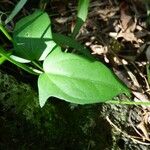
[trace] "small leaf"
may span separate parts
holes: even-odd
[[[88,11],[89,1],[91,0],[80,0],[78,1],[78,5],[77,12],[78,10],[77,17],[77,21],[72,34],[72,37],[75,38],[79,31],[81,27],[85,21],[87,17]]]
[[[90,58],[92,58],[92,56],[89,50],[82,45],[74,39],[70,37],[60,34],[56,33],[52,33],[54,41],[59,45],[62,46],[70,46],[68,47],[73,48],[77,50],[77,51]]]
[[[17,23],[15,28],[13,37],[14,39],[14,55],[16,55],[22,58],[30,60],[44,60],[47,55],[48,55],[55,45],[55,44],[52,40],[52,35],[50,25],[50,20],[48,15],[42,11],[39,10],[28,16],[22,19]]]
[[[79,0],[78,7],[78,15],[77,13],[78,18],[79,18],[84,21],[86,20],[88,12],[88,8],[90,0]]]
[[[110,100],[115,96],[121,93],[125,93],[129,95],[129,91],[126,86],[122,84],[110,70],[103,64],[97,61],[94,61],[83,57],[68,53],[65,53],[61,52],[60,48],[58,46],[51,54],[50,53],[44,62],[43,67],[43,68],[45,72],[40,75],[38,80],[39,96],[40,106],[43,107],[45,103],[48,98],[53,96],[69,102],[80,104],[87,104],[100,102],[104,102],[108,100]]]

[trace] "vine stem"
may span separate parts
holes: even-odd
[[[0,29],[7,38],[12,42],[13,42],[13,39],[12,38],[7,31],[3,26],[4,25],[0,24]]]
[[[36,62],[34,61],[30,61],[43,72],[44,72],[43,68]]]
[[[125,100],[123,101],[124,100],[118,101],[120,100],[116,101],[118,100],[112,100],[104,102],[110,104],[115,104],[128,105],[144,105],[149,106],[150,104],[150,100],[149,102],[147,101],[143,101],[137,102]]]
[[[30,73],[35,75],[39,75],[39,73],[34,72],[34,71],[27,66],[27,65],[19,63],[11,58],[11,56],[10,58],[2,47],[0,47],[0,55],[4,57],[4,58],[17,66]]]

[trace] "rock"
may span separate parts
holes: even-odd
[[[68,149],[73,150],[97,150],[101,149],[110,150],[123,149],[130,150],[134,149],[138,150],[142,150],[147,147],[141,144],[134,143],[131,139],[127,137],[119,131],[112,127],[106,118],[107,117],[120,129],[127,134],[136,135],[128,120],[130,110],[134,110],[134,114],[132,117],[133,120],[137,119],[137,115],[139,110],[137,107],[121,105],[96,104],[90,105],[76,105],[72,104],[53,98],[42,108],[39,107],[37,92],[32,89],[30,85],[17,81],[15,78],[0,71],[0,126],[1,124],[0,133],[0,149],[45,149],[49,149],[64,150]],[[141,118],[139,117],[137,122],[133,122],[136,124]]]

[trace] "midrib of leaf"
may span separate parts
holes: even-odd
[[[51,73],[49,72],[45,74],[48,76],[48,74],[54,76],[59,76],[63,78],[68,78],[76,80],[80,80],[85,81],[91,83],[93,83],[93,86],[95,86],[95,84],[94,83],[101,84],[104,86],[110,87],[111,89],[112,85],[113,84],[107,83],[101,80],[97,80],[89,79],[87,77],[87,79],[79,77],[75,77],[61,74]],[[54,84],[54,81],[51,80],[50,77],[48,77],[50,81],[52,81]],[[117,90],[119,88],[117,88],[113,86],[113,88]],[[98,88],[96,87],[95,87],[96,89]]]
[[[68,62],[66,61],[71,59],[69,57],[65,58],[63,56],[60,60],[60,57],[59,59],[55,59],[55,62],[51,64],[61,63],[60,62],[62,63],[65,62]],[[80,59],[74,58],[72,59],[71,57],[72,62],[74,59],[75,61],[79,60],[80,62]],[[76,56],[78,55],[72,54],[70,54]],[[65,53],[68,54],[70,53]]]

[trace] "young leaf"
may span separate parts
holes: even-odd
[[[103,64],[97,61],[94,61],[83,57],[68,53],[65,53],[61,52],[60,48],[58,47],[52,52],[51,52],[45,60],[43,66],[43,68],[45,72],[40,75],[38,81],[39,96],[40,106],[42,107],[45,103],[48,98],[53,96],[69,102],[80,104],[87,104],[91,103],[104,102],[108,100],[111,100],[112,98],[120,93],[125,93],[129,95],[129,91],[126,86],[122,84],[110,70]]]
[[[52,40],[52,35],[50,25],[50,20],[48,15],[42,11],[39,10],[28,16],[22,19],[17,23],[15,28],[13,37],[14,39],[14,55],[16,55],[25,59],[32,60],[44,60],[47,55],[48,55],[55,45],[55,44]]]

